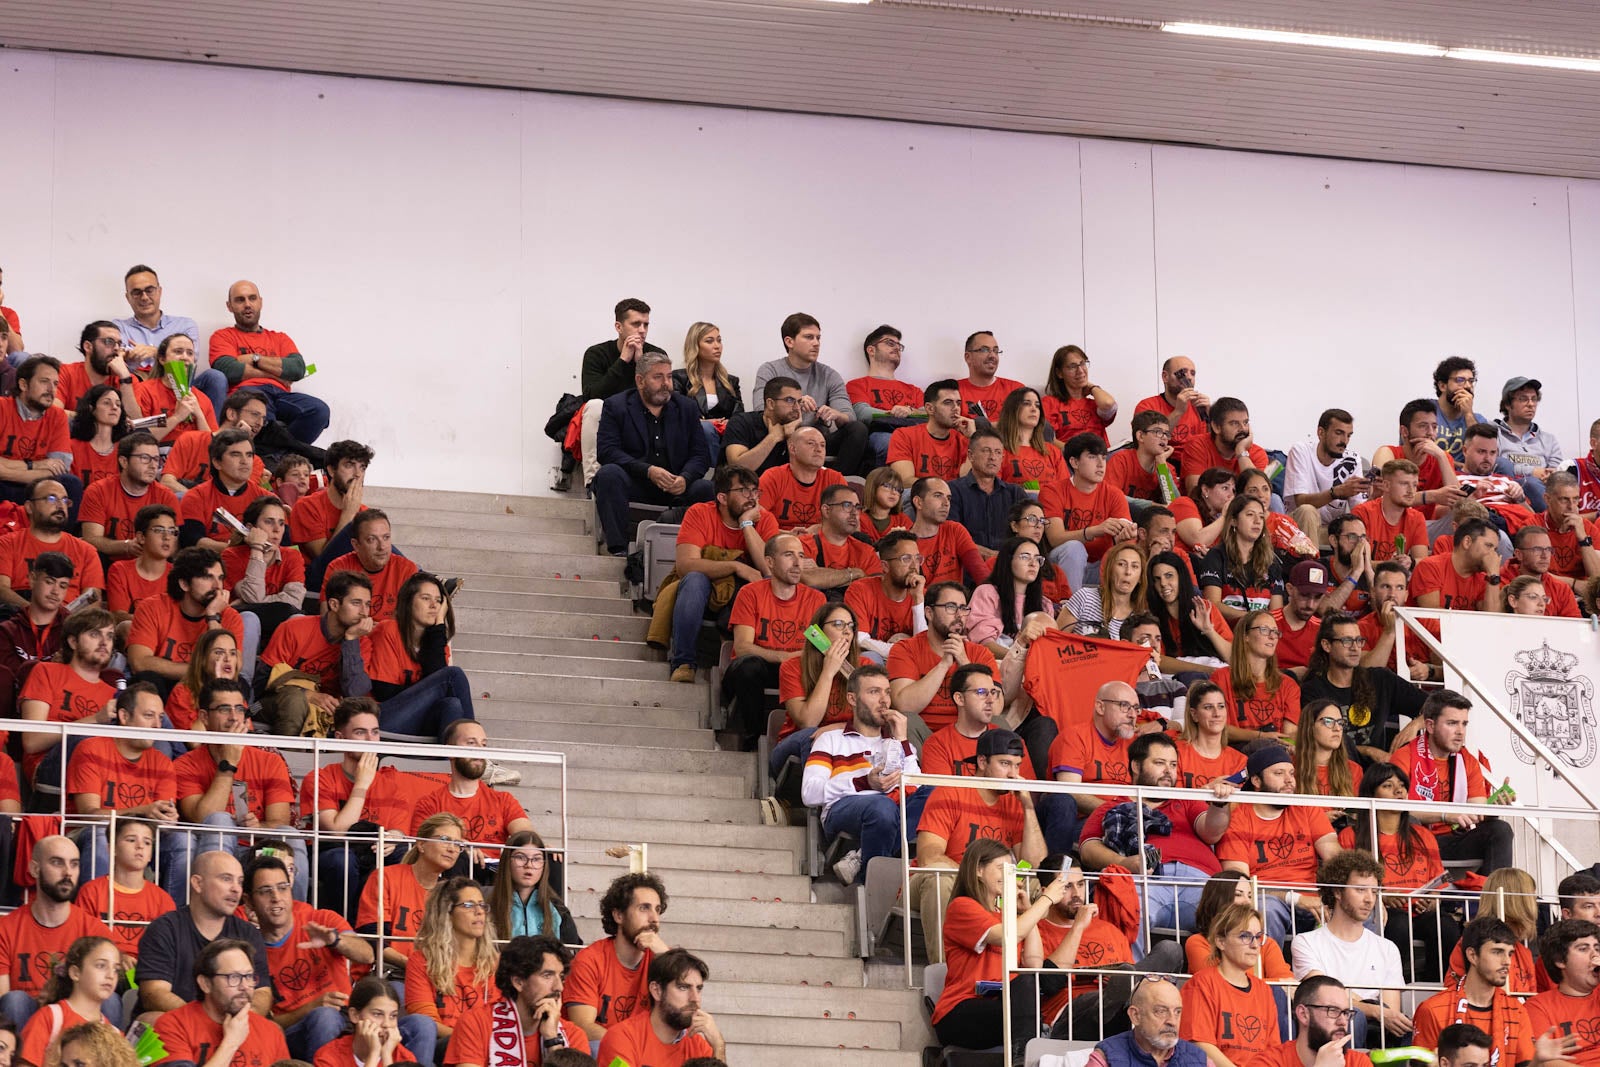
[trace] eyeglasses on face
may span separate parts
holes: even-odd
[[[996,687],[984,687],[980,686],[963,690],[963,693],[981,700],[989,698],[991,696],[999,696],[1003,694],[1003,689]]]
[[[886,562],[895,562],[905,566],[913,566],[920,567],[923,562],[923,557],[920,555],[904,554],[899,556],[893,557]]]
[[[1317,724],[1327,729],[1344,729],[1345,724],[1342,718],[1324,716],[1315,720]]]
[[[1265,933],[1257,932],[1242,931],[1234,935],[1239,942],[1247,946],[1258,946],[1263,943],[1265,937]]]
[[[1249,628],[1249,632],[1258,635],[1275,639],[1281,637],[1281,632],[1276,626],[1256,626]]]
[[[1305,1006],[1311,1011],[1323,1013],[1329,1022],[1346,1022],[1357,1013],[1355,1009],[1334,1005],[1309,1004]]]
[[[998,356],[1003,354],[1003,349],[996,346],[983,346],[966,350],[972,353],[987,356]]]
[[[485,901],[479,900],[458,901],[452,905],[452,909],[459,909],[471,911],[487,910],[489,904]]]
[[[1330,638],[1331,643],[1339,645],[1349,649],[1355,649],[1367,647],[1368,642],[1364,636],[1346,636]]]
[[[254,986],[258,984],[258,977],[252,972],[229,972],[212,975],[212,979],[221,983],[228,987],[237,989],[247,986]]]
[[[970,615],[972,610],[969,605],[953,602],[944,602],[935,605],[935,607],[961,616]]]

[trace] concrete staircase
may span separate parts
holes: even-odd
[[[649,865],[664,880],[670,895],[662,935],[704,957],[713,972],[705,998],[728,1043],[728,1060],[739,1067],[780,1067],[801,1050],[808,1065],[915,1067],[931,1038],[916,991],[870,987],[857,952],[853,904],[819,902],[804,868],[804,829],[762,826],[753,794],[756,772],[753,755],[719,751],[707,726],[709,686],[671,684],[664,660],[643,643],[648,620],[635,614],[620,590],[623,561],[595,554],[593,510],[588,501],[369,488],[368,501],[391,514],[395,544],[429,570],[467,580],[458,598],[454,660],[472,679],[477,715],[494,742],[563,751],[568,759],[568,902],[586,941],[601,937],[598,899],[625,863],[603,855],[607,845],[647,842]],[[559,840],[560,781],[553,770],[528,771],[516,792],[548,843]]]

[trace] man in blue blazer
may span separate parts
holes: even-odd
[[[604,401],[598,433],[598,460],[601,465],[590,486],[609,554],[625,556],[630,538],[627,521],[629,502],[678,506],[711,500],[714,495],[712,483],[704,478],[712,461],[700,423],[700,413],[694,401],[673,391],[670,360],[664,353],[645,351],[636,359],[635,388],[613,395]]]

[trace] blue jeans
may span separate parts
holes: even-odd
[[[1147,880],[1148,907],[1147,912],[1147,928],[1177,928],[1184,934],[1195,932],[1195,911],[1201,896],[1204,884],[1209,877],[1205,871],[1177,862],[1166,862],[1161,865],[1158,874]]]
[[[350,846],[329,842],[320,846],[318,853],[319,889],[317,906],[344,915],[356,914],[360,892],[365,880],[378,865],[377,855],[368,845]],[[394,846],[385,860],[386,864],[399,862],[402,850]]]
[[[856,884],[863,884],[868,862],[878,856],[899,856],[906,834],[900,823],[899,804],[884,794],[873,792],[864,792],[842,797],[830,807],[823,821],[824,835],[830,839],[845,831],[859,839],[862,862],[856,877]]]
[[[429,741],[438,739],[450,723],[462,718],[475,718],[470,685],[464,672],[459,667],[447,666],[422,679],[407,689],[383,702],[380,709],[380,728],[385,739],[419,738]]]
[[[214,369],[206,369],[195,374],[191,380],[191,388],[203,394],[211,403],[214,412],[220,422],[228,391],[228,383],[225,375]]]
[[[14,1023],[19,1033],[38,1009],[39,1005],[32,995],[20,990],[13,990],[0,997],[0,1016],[10,1020]],[[102,1003],[100,1012],[119,1030],[124,1029],[122,1001],[120,995],[114,995]]]
[[[437,1021],[425,1015],[406,1013],[399,1019],[398,1026],[402,1046],[412,1053],[419,1067],[429,1067],[434,1063],[438,1041]],[[403,1003],[403,992],[400,999]]]
[[[1073,796],[1064,794],[1036,794],[1035,799],[1036,812],[1044,835],[1047,849],[1051,853],[1069,853],[1074,851],[1084,820]]]
[[[1082,541],[1067,541],[1048,551],[1049,559],[1061,572],[1072,592],[1077,592],[1088,581],[1098,581],[1098,569],[1096,565],[1094,576],[1090,577],[1090,563],[1085,545]]]
[[[266,403],[268,419],[280,421],[295,439],[307,445],[312,445],[328,426],[330,414],[327,404],[317,397],[302,393],[288,392],[268,386],[257,390]]]
[[[681,665],[695,665],[700,626],[704,620],[712,589],[710,578],[702,572],[694,571],[680,578],[673,614],[670,666],[675,669]]]
[[[71,835],[80,852],[81,857],[79,885],[110,873],[113,856],[105,825],[83,827]],[[160,865],[163,874],[172,866],[182,866],[185,883],[187,883],[187,857],[188,833],[177,830],[169,830],[158,833]]]
[[[791,756],[797,756],[804,762],[809,752],[812,738],[816,731],[815,727],[798,729],[778,742],[771,751],[769,762],[769,770],[772,775],[777,775]]]
[[[345,1017],[337,1008],[322,1005],[312,1010],[283,1032],[291,1057],[307,1061],[315,1057],[316,1051],[340,1037],[345,1032]]]
[[[187,903],[193,858],[210,851],[225,851],[242,858],[248,849],[237,846],[237,824],[231,811],[219,811],[204,818],[202,825],[218,828],[216,832],[164,830],[161,835],[161,885],[181,908]],[[282,830],[270,827],[256,828],[257,841],[282,836],[290,848],[294,870],[293,895],[295,900],[306,902],[309,885],[309,863],[304,840],[284,834]]]
[[[887,452],[892,432],[869,432],[869,444],[874,454],[876,466],[887,466]]]

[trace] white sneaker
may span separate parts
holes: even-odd
[[[847,853],[833,865],[833,870],[841,883],[848,886],[854,884],[862,865],[862,854],[858,848]]]
[[[481,781],[492,787],[513,786],[519,785],[523,779],[520,771],[504,767],[493,761],[489,761]]]

